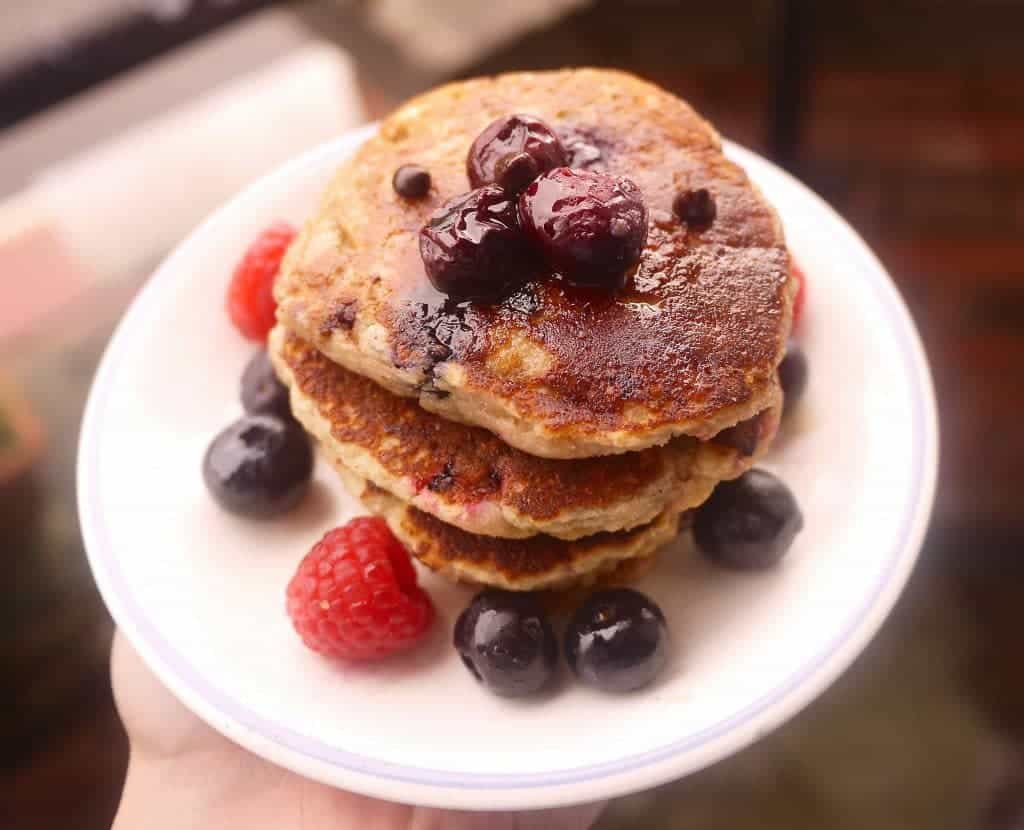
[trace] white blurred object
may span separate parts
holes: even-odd
[[[144,266],[171,247],[208,213],[251,181],[304,150],[366,120],[349,58],[333,47],[316,43],[230,82],[183,107],[131,129],[115,139],[47,169],[17,201],[37,214],[45,214],[78,256],[88,271],[98,276],[123,274],[127,269]]]
[[[433,70],[455,70],[483,56],[505,42],[560,18],[569,12],[589,4],[589,0],[517,0],[513,2],[491,2],[475,0],[377,0],[368,7],[371,25],[383,35],[394,41],[407,59]]]

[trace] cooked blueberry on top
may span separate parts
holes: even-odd
[[[523,114],[515,114],[495,121],[486,127],[471,145],[467,158],[467,174],[473,188],[495,183],[512,192],[518,191],[539,174],[567,163],[566,151],[554,130],[538,118]]]
[[[538,176],[519,196],[519,210],[524,229],[531,234],[552,266],[572,282],[581,285],[617,289],[624,285],[630,270],[639,260],[647,239],[648,225],[648,210],[639,188],[630,180],[593,171],[560,167]]]
[[[420,252],[428,278],[438,290],[457,300],[471,299],[493,301],[499,299],[533,277],[537,271],[537,259],[532,246],[519,225],[515,200],[495,184],[455,197],[440,208],[420,231]]]

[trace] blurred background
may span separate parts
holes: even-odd
[[[943,440],[938,504],[923,556],[904,597],[877,639],[838,683],[790,724],[746,751],[686,780],[614,803],[600,828],[1024,828],[1024,657],[1018,637],[1024,593],[1024,502],[1017,476],[1024,463],[1024,76],[1024,3],[1013,0],[686,1],[522,0],[508,4],[471,0],[0,0],[0,548],[8,566],[3,584],[0,827],[99,830],[110,825],[123,779],[127,748],[110,696],[106,662],[112,627],[85,564],[74,504],[74,455],[84,399],[103,346],[127,304],[162,255],[217,204],[282,160],[386,111],[411,94],[447,79],[505,70],[592,64],[630,69],[690,99],[723,133],[786,166],[839,209],[866,238],[892,272],[920,328],[936,375]]]

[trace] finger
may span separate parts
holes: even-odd
[[[409,830],[586,830],[592,826],[606,806],[604,802],[536,811],[512,812],[467,812],[418,808],[414,813]]]
[[[520,816],[519,830],[587,830],[595,823],[606,806],[606,802],[600,802],[589,804],[577,805],[570,807],[526,813]]]
[[[219,748],[224,739],[211,730],[169,692],[144,663],[119,630],[114,637],[111,658],[111,676],[115,702],[130,741],[133,751],[159,758],[169,757],[201,749]]]

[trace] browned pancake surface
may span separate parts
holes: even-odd
[[[670,447],[650,449],[631,454],[568,460],[539,458],[512,448],[486,430],[451,422],[423,410],[413,400],[393,395],[366,378],[339,367],[294,334],[286,333],[280,346],[274,346],[275,357],[285,363],[291,375],[288,379],[329,424],[331,436],[339,443],[355,445],[369,453],[392,477],[413,480],[416,491],[428,490],[452,505],[473,505],[493,498],[538,522],[579,509],[599,510],[610,504],[628,501],[653,482],[666,479],[666,488],[682,486],[697,442],[687,437],[676,439]]]
[[[427,566],[456,579],[518,590],[564,587],[592,580],[598,575],[614,571],[625,561],[649,557],[678,534],[680,519],[678,514],[663,513],[650,523],[625,531],[605,532],[570,541],[539,535],[524,539],[501,539],[469,533],[403,503],[372,484],[348,475],[345,482],[370,510],[383,516],[397,536],[416,558]]]
[[[510,580],[544,574],[601,548],[621,545],[628,542],[631,536],[640,536],[646,532],[646,526],[627,531],[605,532],[586,537],[572,542],[542,535],[521,539],[499,539],[468,533],[411,507],[403,520],[410,534],[421,540],[418,546],[421,558],[428,560],[450,561],[454,560],[479,566],[486,566]]]
[[[515,74],[445,86],[411,101],[390,118],[336,176],[315,219],[304,230],[277,285],[280,319],[331,357],[406,394],[420,395],[427,408],[499,431],[506,440],[540,455],[583,455],[637,449],[682,433],[707,437],[763,408],[790,325],[792,282],[779,220],[739,167],[724,158],[717,135],[687,104],[654,86],[622,73],[595,70],[569,71]],[[447,303],[427,282],[418,253],[417,231],[442,202],[468,189],[464,157],[473,138],[495,117],[526,111],[549,121],[570,145],[583,142],[601,155],[588,166],[633,178],[647,199],[651,219],[647,248],[628,289],[616,296],[570,289],[559,279],[532,283],[497,306]],[[671,202],[680,189],[706,187],[714,193],[718,217],[708,228],[692,229],[671,216]],[[397,197],[389,183],[396,167],[412,161],[429,169],[434,183],[428,198],[414,202]]]

